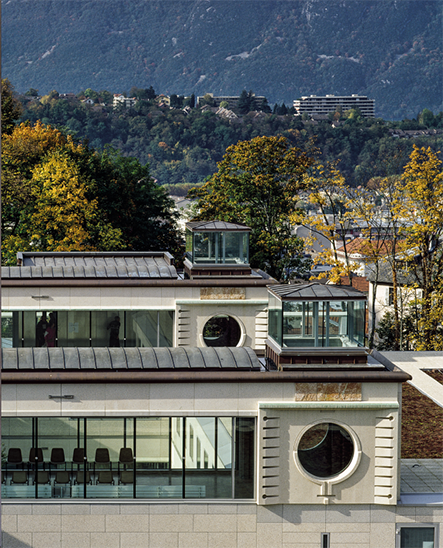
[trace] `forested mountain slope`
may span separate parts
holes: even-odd
[[[259,136],[283,135],[296,146],[310,150],[314,143],[321,156],[321,161],[339,162],[338,166],[350,185],[365,185],[371,177],[400,174],[412,150],[413,143],[442,151],[443,127],[443,111],[435,115],[425,108],[416,119],[399,122],[387,122],[379,118],[363,118],[355,111],[331,114],[326,119],[317,121],[295,117],[290,113],[283,115],[253,111],[243,115],[231,120],[216,114],[217,109],[187,109],[159,106],[156,99],[137,101],[133,108],[116,108],[99,104],[89,105],[77,98],[67,101],[52,92],[39,100],[26,96],[19,96],[25,107],[20,121],[34,123],[38,121],[55,126],[83,141],[87,139],[92,146],[100,150],[109,145],[118,150],[125,156],[137,157],[142,164],[149,163],[152,175],[162,184],[176,185],[180,184],[195,185],[214,173],[226,150],[230,145]],[[89,95],[98,96],[93,90],[88,90]],[[132,90],[142,94],[150,90]],[[101,102],[105,93],[95,99]],[[405,134],[410,129],[415,135]]]
[[[2,0],[2,49],[3,75],[11,80],[19,92],[36,87],[42,95],[52,89],[63,92],[89,88],[121,92],[135,86],[146,88],[151,85],[162,93],[238,95],[245,88],[268,97],[269,102],[289,102],[304,94],[364,94],[376,99],[376,114],[386,119],[411,118],[424,108],[437,112],[442,110],[442,0],[292,0],[286,1],[242,0]]]

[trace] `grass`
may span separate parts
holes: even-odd
[[[413,387],[407,383],[404,382],[402,392],[402,434],[401,458],[443,458],[443,408],[440,407]],[[427,371],[428,374],[443,385],[443,371],[434,370],[436,371]]]

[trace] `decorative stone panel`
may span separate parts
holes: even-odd
[[[361,383],[356,382],[352,383],[340,382],[342,383],[296,383],[295,388],[295,401],[362,401],[362,390]]]
[[[200,300],[246,300],[246,292],[245,288],[237,287],[202,287],[200,290]]]

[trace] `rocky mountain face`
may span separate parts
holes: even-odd
[[[3,76],[9,78],[19,92],[35,87],[42,94],[54,89],[60,92],[76,92],[89,88],[114,92],[129,91],[131,87],[153,87],[158,93],[238,95],[244,88],[266,96],[271,104],[275,102],[290,104],[299,96],[313,94],[362,94],[376,99],[376,114],[386,119],[399,119],[416,116],[424,107],[436,112],[443,110],[442,55],[442,0],[107,0],[2,0],[2,52]]]

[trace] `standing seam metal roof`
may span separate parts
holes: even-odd
[[[174,279],[178,278],[176,268],[166,260],[162,253],[154,254],[127,255],[107,254],[77,254],[62,253],[58,254],[23,254],[23,266],[2,267],[2,278],[36,279],[49,278],[63,278],[67,279],[78,278],[163,278]]]
[[[169,348],[148,348],[66,347],[60,348],[2,348],[2,371],[36,371],[59,370],[69,371],[142,370],[150,370],[154,371],[163,370],[240,370],[245,371],[260,370],[261,365],[254,351],[250,348],[244,347],[198,348],[194,347],[186,348],[181,347]]]
[[[282,300],[303,300],[307,301],[318,300],[366,300],[365,294],[349,286],[327,285],[312,282],[314,283],[296,285],[288,284],[276,285],[268,286],[268,290],[273,293]]]
[[[185,224],[186,228],[192,231],[246,231],[250,232],[251,228],[243,224],[239,223],[232,223],[221,221],[192,221]]]

